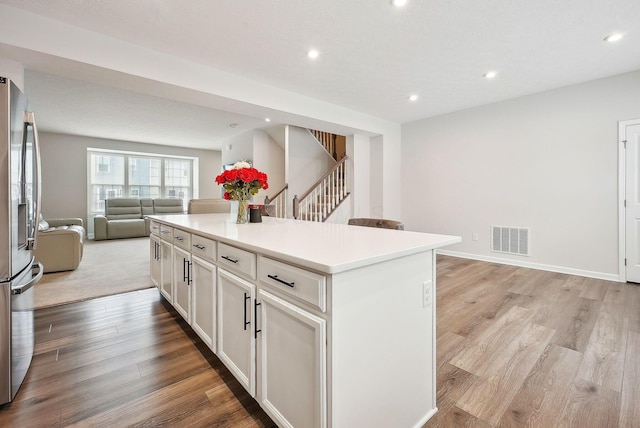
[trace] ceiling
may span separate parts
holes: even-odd
[[[188,0],[136,0],[85,1],[61,0],[0,0],[3,4],[107,36],[280,89],[396,123],[403,123],[640,69],[640,1],[634,0],[410,0],[404,8],[394,8],[388,0],[327,0],[319,1],[269,0]],[[219,149],[227,138],[249,129],[271,126],[253,111],[231,113],[114,87],[109,80],[87,82],[56,67],[56,62],[43,56],[37,61],[26,61],[25,87],[43,130],[118,139]],[[604,42],[604,37],[615,32],[623,33],[625,38],[615,43]],[[313,61],[305,53],[315,47],[321,54]],[[492,70],[497,72],[495,79],[485,79],[482,74]],[[412,103],[407,97],[417,93],[418,99]]]

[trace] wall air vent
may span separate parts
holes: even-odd
[[[502,226],[492,225],[492,251],[497,252],[525,256],[530,256],[529,241],[529,228]]]

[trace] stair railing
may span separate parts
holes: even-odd
[[[286,206],[288,198],[287,195],[288,188],[288,184],[284,184],[286,185],[272,197],[265,196],[264,203],[265,206],[269,205],[274,207],[273,213],[269,213],[269,215],[274,217],[281,218],[287,218],[287,208]]]
[[[318,141],[333,158],[337,160],[336,141],[337,135],[327,132],[309,129],[309,131]]]
[[[347,157],[345,156],[326,174],[321,178],[304,194],[299,198],[295,195],[293,201],[293,212],[294,218],[302,220],[321,222],[325,221],[328,217],[349,194],[347,180],[349,176]]]

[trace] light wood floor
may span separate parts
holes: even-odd
[[[640,427],[640,286],[448,257],[438,257],[437,310],[438,412],[426,427],[494,427]]]
[[[205,346],[175,310],[161,298],[156,288],[37,310],[35,319],[36,349],[32,365],[15,401],[0,408],[0,427],[122,427],[126,426],[173,427],[276,427],[273,423],[214,354]]]
[[[424,427],[496,426],[579,427],[640,427],[640,334],[640,286],[584,278],[449,257],[439,256],[437,293],[438,325],[438,412]],[[36,311],[36,354],[25,382],[13,403],[0,407],[0,427],[135,426],[270,427],[274,425],[228,371],[153,288],[151,289]]]

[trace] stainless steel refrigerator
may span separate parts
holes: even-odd
[[[34,347],[33,286],[42,277],[43,267],[35,262],[34,255],[40,211],[40,159],[37,132],[33,113],[29,111],[26,97],[10,79],[0,76],[0,352],[0,405],[12,401],[24,379],[31,363]]]

